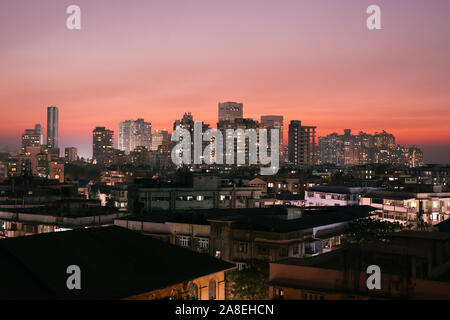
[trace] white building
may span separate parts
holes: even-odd
[[[315,186],[305,191],[305,206],[344,206],[359,205],[359,195],[361,191],[361,188],[354,187],[336,186]]]
[[[144,119],[138,119],[134,121],[129,120],[119,123],[118,146],[119,150],[125,151],[127,155],[137,147],[146,147],[149,151],[152,145],[151,126],[151,122],[145,122]]]
[[[404,224],[416,224],[420,215],[424,223],[436,224],[450,218],[450,192],[400,192],[378,191],[369,191],[360,197],[359,205],[368,205],[377,208],[378,218],[382,220],[386,220],[392,222],[398,222]]]

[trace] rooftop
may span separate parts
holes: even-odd
[[[322,185],[324,186],[314,186],[308,189],[308,191],[312,191],[325,192],[341,194],[350,194],[360,192],[361,188],[348,187],[344,186],[328,186]]]
[[[140,216],[131,216],[120,219],[124,220],[152,222],[158,223],[173,222],[204,225],[208,225],[212,222],[233,222],[237,228],[277,232],[289,232],[306,229],[369,217],[374,208],[369,206],[344,206],[314,207],[274,206],[276,207],[258,208],[220,209],[211,209],[191,210],[164,212],[157,212]]]
[[[290,258],[274,262],[274,264],[292,265],[299,266],[319,268],[338,270],[343,269],[343,261],[341,257],[342,254],[340,250],[336,250],[328,253],[315,256],[307,258]]]
[[[389,237],[396,238],[404,238],[417,239],[438,240],[450,240],[450,233],[442,232],[437,232],[419,231],[409,230],[406,230],[402,231],[389,234]]]
[[[132,296],[166,287],[234,267],[235,266],[207,255],[187,250],[117,226],[99,228],[79,229],[65,232],[47,233],[32,236],[4,239],[0,240],[0,273],[8,276],[3,279],[0,288],[0,299],[118,299]],[[67,276],[66,270],[69,265],[78,265],[81,270],[81,290],[68,290],[66,286]]]

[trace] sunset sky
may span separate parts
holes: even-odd
[[[153,129],[171,129],[174,120],[181,118],[184,112],[191,111],[195,120],[202,120],[215,126],[217,121],[217,105],[220,100],[244,102],[244,116],[257,119],[264,114],[279,114],[284,116],[286,129],[291,119],[299,119],[306,125],[316,125],[319,136],[348,129],[371,133],[384,129],[396,135],[398,143],[419,146],[424,149],[426,162],[450,163],[450,1],[446,0],[238,0],[69,0],[0,0],[0,151],[19,148],[21,132],[39,122],[46,127],[46,106],[58,105],[60,114],[60,148],[76,146],[82,156],[92,156],[92,129],[97,126],[105,126],[117,132],[119,121],[141,118],[153,123]],[[371,4],[378,4],[382,11],[382,30],[369,31],[366,27],[366,8]],[[66,8],[72,4],[80,5],[82,12],[81,30],[67,30],[66,25]]]

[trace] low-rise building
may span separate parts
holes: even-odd
[[[304,189],[300,183],[300,179],[295,177],[289,177],[267,176],[261,176],[253,179],[248,182],[248,186],[252,187],[256,187],[261,189],[264,195],[272,195],[272,196],[283,193],[290,193],[296,195],[300,194]]]
[[[110,225],[114,224],[114,220],[125,216],[126,212],[120,212],[112,208],[101,206],[100,201],[88,200],[64,200],[53,203],[38,205],[23,205],[3,206],[0,210],[0,225],[1,237],[7,237],[5,238],[26,236],[43,233],[59,231],[84,227]]]
[[[164,299],[225,300],[226,287],[225,272],[234,269],[234,265],[203,254],[196,253],[117,226],[97,228],[85,228],[69,231],[43,234],[27,237],[0,240],[0,272],[5,275],[0,288],[0,299],[111,299],[146,300]],[[70,274],[66,272],[71,269],[72,275],[79,271],[80,288],[76,290],[69,290],[67,285]]]
[[[138,212],[142,211],[147,212],[161,210],[183,210],[202,209],[225,208],[250,208],[255,207],[256,200],[261,198],[261,191],[259,188],[249,187],[221,186],[220,180],[217,176],[211,175],[194,175],[192,184],[188,186],[159,186],[155,187],[142,185],[129,186],[128,191],[128,207],[131,212]]]
[[[404,224],[415,224],[423,222],[429,224],[436,224],[450,218],[450,192],[403,192],[381,191],[368,191],[360,196],[359,203],[362,205],[369,205],[375,208],[379,219],[394,222],[398,222]]]
[[[314,209],[295,207],[281,207],[242,209],[198,210],[170,212],[162,212],[123,218],[114,220],[116,225],[147,234],[159,239],[191,249],[195,251],[204,252],[227,261],[244,265],[252,260],[273,261],[288,257],[302,257],[316,255],[333,250],[341,244],[348,229],[348,224],[353,221],[369,217],[372,208],[364,206],[353,207],[325,207],[320,209]]]
[[[271,299],[306,300],[357,300],[380,299],[450,299],[450,234],[435,232],[421,232],[407,231],[394,234],[390,244],[383,244],[348,245],[344,248],[321,255],[305,259],[291,258],[271,263],[269,279]],[[367,284],[368,278],[374,271],[367,272],[368,266],[378,266],[380,273],[380,288],[369,288]]]
[[[358,187],[332,186],[314,186],[305,191],[305,206],[343,206],[358,205],[359,201],[359,194],[362,189]]]

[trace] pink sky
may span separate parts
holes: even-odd
[[[119,121],[141,117],[152,122],[154,129],[168,128],[188,110],[196,118],[216,126],[218,101],[239,101],[244,103],[244,116],[258,119],[261,114],[280,114],[284,116],[286,129],[290,120],[298,119],[307,125],[317,125],[319,136],[348,128],[372,132],[384,129],[395,134],[398,142],[409,145],[418,145],[430,151],[429,162],[450,162],[450,41],[450,2],[446,0],[423,1],[403,0],[390,1],[376,0],[233,1],[199,0],[174,1],[58,0],[2,0],[0,4],[0,150],[5,146],[18,147],[22,130],[37,123],[46,124],[46,105],[57,105],[60,109],[60,147],[77,146],[83,155],[91,156],[91,130],[96,126],[105,126],[116,131]],[[369,4],[379,4],[382,10],[382,30],[370,31],[365,27],[366,9]],[[65,28],[66,6],[78,4],[82,10],[82,30],[70,31]]]

